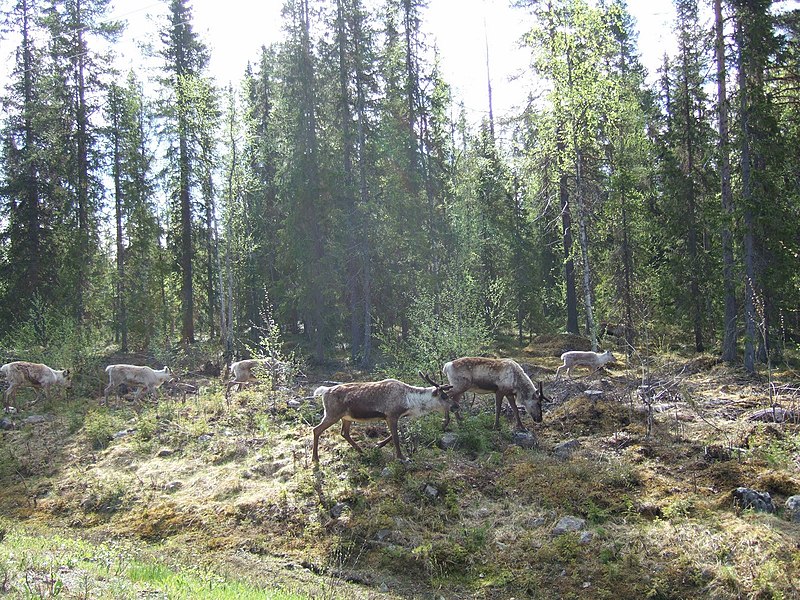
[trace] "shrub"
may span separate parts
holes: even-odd
[[[409,310],[410,331],[406,339],[399,339],[392,330],[378,335],[382,353],[388,359],[384,369],[388,375],[400,378],[417,378],[419,370],[438,374],[443,364],[456,357],[479,354],[491,342],[491,335],[481,313],[477,287],[470,277],[451,280],[445,287],[448,291],[436,297],[428,292],[422,292],[414,301]]]

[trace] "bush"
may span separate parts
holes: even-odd
[[[481,312],[477,287],[469,276],[449,282],[453,285],[443,286],[447,291],[436,297],[428,292],[422,292],[411,305],[409,312],[410,330],[406,339],[401,339],[391,331],[378,335],[381,350],[387,361],[384,370],[391,377],[415,379],[419,370],[434,374],[434,379],[438,376],[444,363],[457,357],[480,354],[489,344],[492,338]]]

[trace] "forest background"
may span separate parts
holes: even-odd
[[[599,334],[612,331],[630,347],[712,352],[751,371],[780,357],[800,336],[798,301],[798,32],[800,13],[790,3],[676,0],[675,52],[667,52],[655,77],[648,78],[640,61],[635,26],[625,2],[516,1],[526,32],[521,42],[537,84],[517,115],[495,120],[486,64],[474,65],[489,90],[486,116],[476,125],[443,76],[434,40],[425,34],[426,1],[288,0],[283,4],[283,39],[260,50],[237,83],[221,89],[209,75],[210,50],[195,28],[189,0],[169,0],[155,37],[143,48],[149,69],[116,70],[114,56],[124,23],[111,20],[108,0],[2,1],[3,42],[17,45],[4,93],[0,161],[0,338],[8,358],[41,358],[67,367],[114,343],[123,351],[155,351],[176,344],[219,339],[227,358],[269,349],[275,327],[312,363],[344,356],[354,365],[409,372],[463,354],[485,351],[510,334],[523,344],[537,334],[564,331],[588,336],[596,349]],[[714,15],[708,28],[700,10]]]

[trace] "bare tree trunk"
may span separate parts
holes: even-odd
[[[116,291],[117,321],[120,345],[121,352],[128,352],[128,340],[127,315],[125,295],[125,274],[123,226],[123,211],[122,207],[123,197],[120,178],[121,174],[121,168],[119,118],[119,108],[116,104],[112,109],[113,160],[113,171],[115,206],[116,238],[116,254],[117,278]]]
[[[565,150],[565,146],[559,133],[559,140],[557,149],[559,168],[559,192],[562,226],[562,239],[564,255],[567,320],[566,324],[567,332],[577,335],[579,333],[575,271],[574,261],[572,255],[573,237],[572,233],[571,210],[569,197],[568,178],[566,171],[563,165]]]
[[[731,227],[733,220],[734,204],[731,186],[731,170],[729,148],[729,132],[726,85],[726,71],[724,33],[721,0],[714,0],[715,20],[715,42],[717,69],[720,166],[721,200],[725,220],[721,234],[723,266],[724,306],[723,339],[721,356],[722,360],[730,364],[735,363],[737,351],[737,311],[735,293],[733,242]]]
[[[744,355],[744,367],[748,372],[755,373],[756,315],[756,282],[754,217],[750,204],[753,200],[753,189],[751,165],[750,128],[750,118],[746,69],[744,56],[742,23],[738,22],[737,28],[739,85],[740,89],[741,153],[742,198],[744,205],[744,236],[743,245],[745,272],[745,295],[744,314],[745,332]]]

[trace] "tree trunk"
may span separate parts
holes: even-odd
[[[723,266],[724,308],[723,337],[721,359],[730,364],[735,363],[737,351],[737,311],[735,294],[736,288],[734,268],[733,241],[731,230],[733,223],[734,204],[731,186],[731,170],[729,148],[729,132],[727,103],[725,49],[721,0],[714,0],[715,20],[715,42],[717,69],[720,166],[721,200],[725,219],[722,229],[721,235]]]
[[[562,227],[562,237],[564,256],[567,318],[566,326],[567,332],[575,335],[579,334],[575,270],[573,257],[573,241],[568,182],[568,175],[563,165],[564,161],[565,145],[561,137],[562,131],[560,130],[558,136],[558,144],[557,149],[559,169],[559,193]]]
[[[687,206],[687,249],[689,257],[689,264],[688,275],[690,291],[690,299],[696,352],[703,352],[701,295],[699,286],[700,266],[698,258],[696,192],[694,182],[694,120],[692,112],[688,73],[689,67],[687,54],[689,50],[685,47],[681,49],[682,55],[682,81],[684,98],[685,138],[686,160],[684,170]]]
[[[756,303],[755,232],[754,217],[751,207],[753,200],[753,189],[751,165],[751,153],[750,108],[748,98],[748,87],[746,71],[744,40],[742,29],[743,25],[740,20],[737,24],[738,65],[740,95],[741,167],[744,232],[743,246],[745,273],[745,292],[744,315],[745,332],[744,351],[744,368],[751,373],[755,373],[756,315],[755,307]]]
[[[88,114],[86,102],[85,75],[85,64],[86,50],[83,33],[81,0],[76,0],[75,10],[77,33],[75,62],[77,85],[76,135],[77,151],[77,186],[78,222],[78,259],[77,263],[76,316],[79,324],[83,321],[85,310],[85,292],[89,289],[88,276],[91,260],[90,247],[88,148]]]
[[[117,319],[120,347],[121,352],[128,352],[128,331],[125,289],[125,271],[123,225],[123,197],[120,178],[121,172],[119,109],[118,105],[112,107],[113,113],[112,117],[113,155],[113,173],[115,204],[116,238],[116,252],[117,280],[116,291]]]

